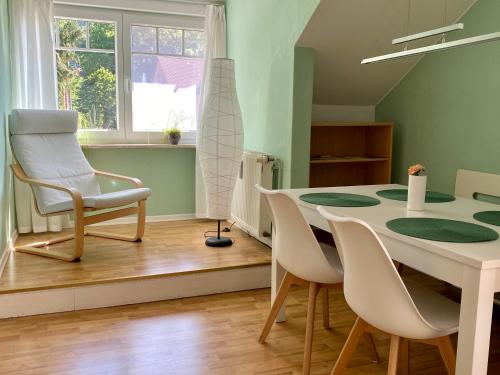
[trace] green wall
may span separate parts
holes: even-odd
[[[195,210],[195,148],[184,148],[174,149],[170,148],[156,149],[150,149],[88,149],[84,151],[90,163],[95,169],[135,177],[141,179],[145,186],[152,189],[152,195],[147,204],[147,216],[162,215],[193,214]],[[114,183],[107,179],[100,180],[104,192],[125,188],[132,187],[125,183]]]
[[[228,28],[228,56],[235,60],[237,89],[242,112],[245,132],[245,148],[268,153],[280,158],[283,164],[282,177],[282,187],[292,187],[292,144],[298,145],[292,139],[294,133],[299,137],[303,135],[297,122],[293,126],[294,118],[294,70],[295,44],[318,4],[320,0],[227,0],[226,5]],[[293,185],[303,184],[303,175],[293,179]],[[305,110],[302,105],[296,110]],[[297,156],[301,161],[304,156]],[[301,155],[305,154],[302,148]]]
[[[293,105],[292,134],[291,176],[291,182],[290,186],[293,188],[301,188],[309,186],[310,148],[310,141],[313,93],[314,71],[314,61],[315,51],[311,48],[296,47],[294,57]]]
[[[9,212],[9,202],[12,202],[11,175],[9,166],[10,162],[10,148],[7,143],[7,117],[10,110],[10,66],[8,18],[8,9],[7,0],[0,0],[0,124],[1,128],[0,135],[0,258],[6,246],[9,237],[13,229],[9,223],[13,222]]]
[[[376,117],[378,121],[395,120],[393,178],[394,182],[407,183],[406,168],[411,164],[420,162],[427,166],[430,188],[453,193],[456,170],[462,168],[494,173],[500,173],[500,41],[478,45],[465,47],[426,55],[404,79],[376,108]],[[446,40],[450,40],[499,31],[500,27],[500,0],[479,0],[463,18],[464,30],[451,33]]]

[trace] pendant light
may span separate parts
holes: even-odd
[[[465,27],[463,23],[454,24],[435,29],[422,32],[416,34],[408,35],[411,9],[411,0],[409,0],[408,5],[407,30],[407,36],[396,38],[391,41],[393,45],[405,43],[405,46],[403,51],[363,59],[360,64],[367,64],[376,63],[398,59],[417,55],[470,45],[500,40],[500,32],[496,32],[447,42],[445,40],[446,33],[458,30],[462,30]],[[440,34],[442,34],[441,42],[436,44],[412,49],[407,49],[407,43],[413,41]],[[444,23],[446,22],[447,8],[447,0],[444,0],[445,5],[444,14]]]

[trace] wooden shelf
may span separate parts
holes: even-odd
[[[393,123],[385,122],[376,123],[358,122],[354,123],[325,121],[311,124],[310,171],[309,187],[345,186],[377,184],[390,183],[391,167]]]
[[[340,157],[322,158],[315,158],[310,160],[310,164],[322,164],[343,163],[355,163],[376,162],[387,161],[387,158],[383,157],[365,157],[349,156],[344,157]]]

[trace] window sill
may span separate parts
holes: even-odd
[[[129,143],[131,144],[82,144],[81,146],[83,150],[92,149],[174,149],[176,148],[181,149],[192,148],[196,148],[196,144],[181,144],[175,145],[158,143],[160,144],[135,144]]]

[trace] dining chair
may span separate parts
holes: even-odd
[[[285,275],[276,296],[259,339],[259,343],[264,343],[287,295],[292,284],[307,285],[309,288],[303,368],[303,374],[310,374],[316,298],[321,289],[327,292],[327,288],[342,289],[343,271],[337,251],[334,247],[318,243],[312,230],[305,220],[292,198],[284,193],[268,190],[256,185],[257,189],[264,195],[270,207],[273,226],[273,252],[279,264],[286,270]],[[323,293],[323,325],[327,328],[329,324],[329,310],[327,293]],[[378,355],[371,335],[366,335],[365,339],[371,352],[374,361],[378,361]]]
[[[398,367],[402,374],[407,374],[409,365],[408,340],[416,341],[437,346],[449,375],[455,373],[455,352],[449,336],[458,331],[460,305],[447,298],[408,280],[403,281],[382,242],[370,226],[363,221],[353,218],[335,216],[322,207],[318,207],[319,213],[328,220],[344,268],[344,294],[348,304],[358,317],[340,354],[331,373],[333,375],[342,374],[359,341],[362,334],[366,332],[380,332],[391,336],[388,370],[388,375],[396,375]]]
[[[475,171],[469,170],[459,169],[456,176],[455,191],[455,195],[461,197],[469,199],[478,199],[478,194],[481,194],[496,197],[500,197],[500,175]]]
[[[76,138],[78,123],[78,113],[74,111],[14,109],[11,114],[9,123],[10,137],[14,160],[11,168],[17,179],[30,185],[34,197],[35,209],[40,216],[45,217],[60,215],[73,214],[74,224],[74,234],[61,236],[50,240],[16,247],[17,251],[68,261],[78,260],[82,256],[84,248],[84,237],[88,235],[126,241],[139,241],[144,234],[145,220],[145,203],[151,192],[149,188],[145,188],[139,179],[94,170],[87,161]],[[85,228],[89,225],[133,214],[137,214],[137,226],[134,234],[128,235],[116,234]],[[97,176],[118,180],[122,180],[132,184],[134,188],[102,194]],[[74,245],[71,254],[48,248],[52,244],[67,241],[74,239]],[[86,216],[85,213],[93,212],[107,210],[101,213]]]

